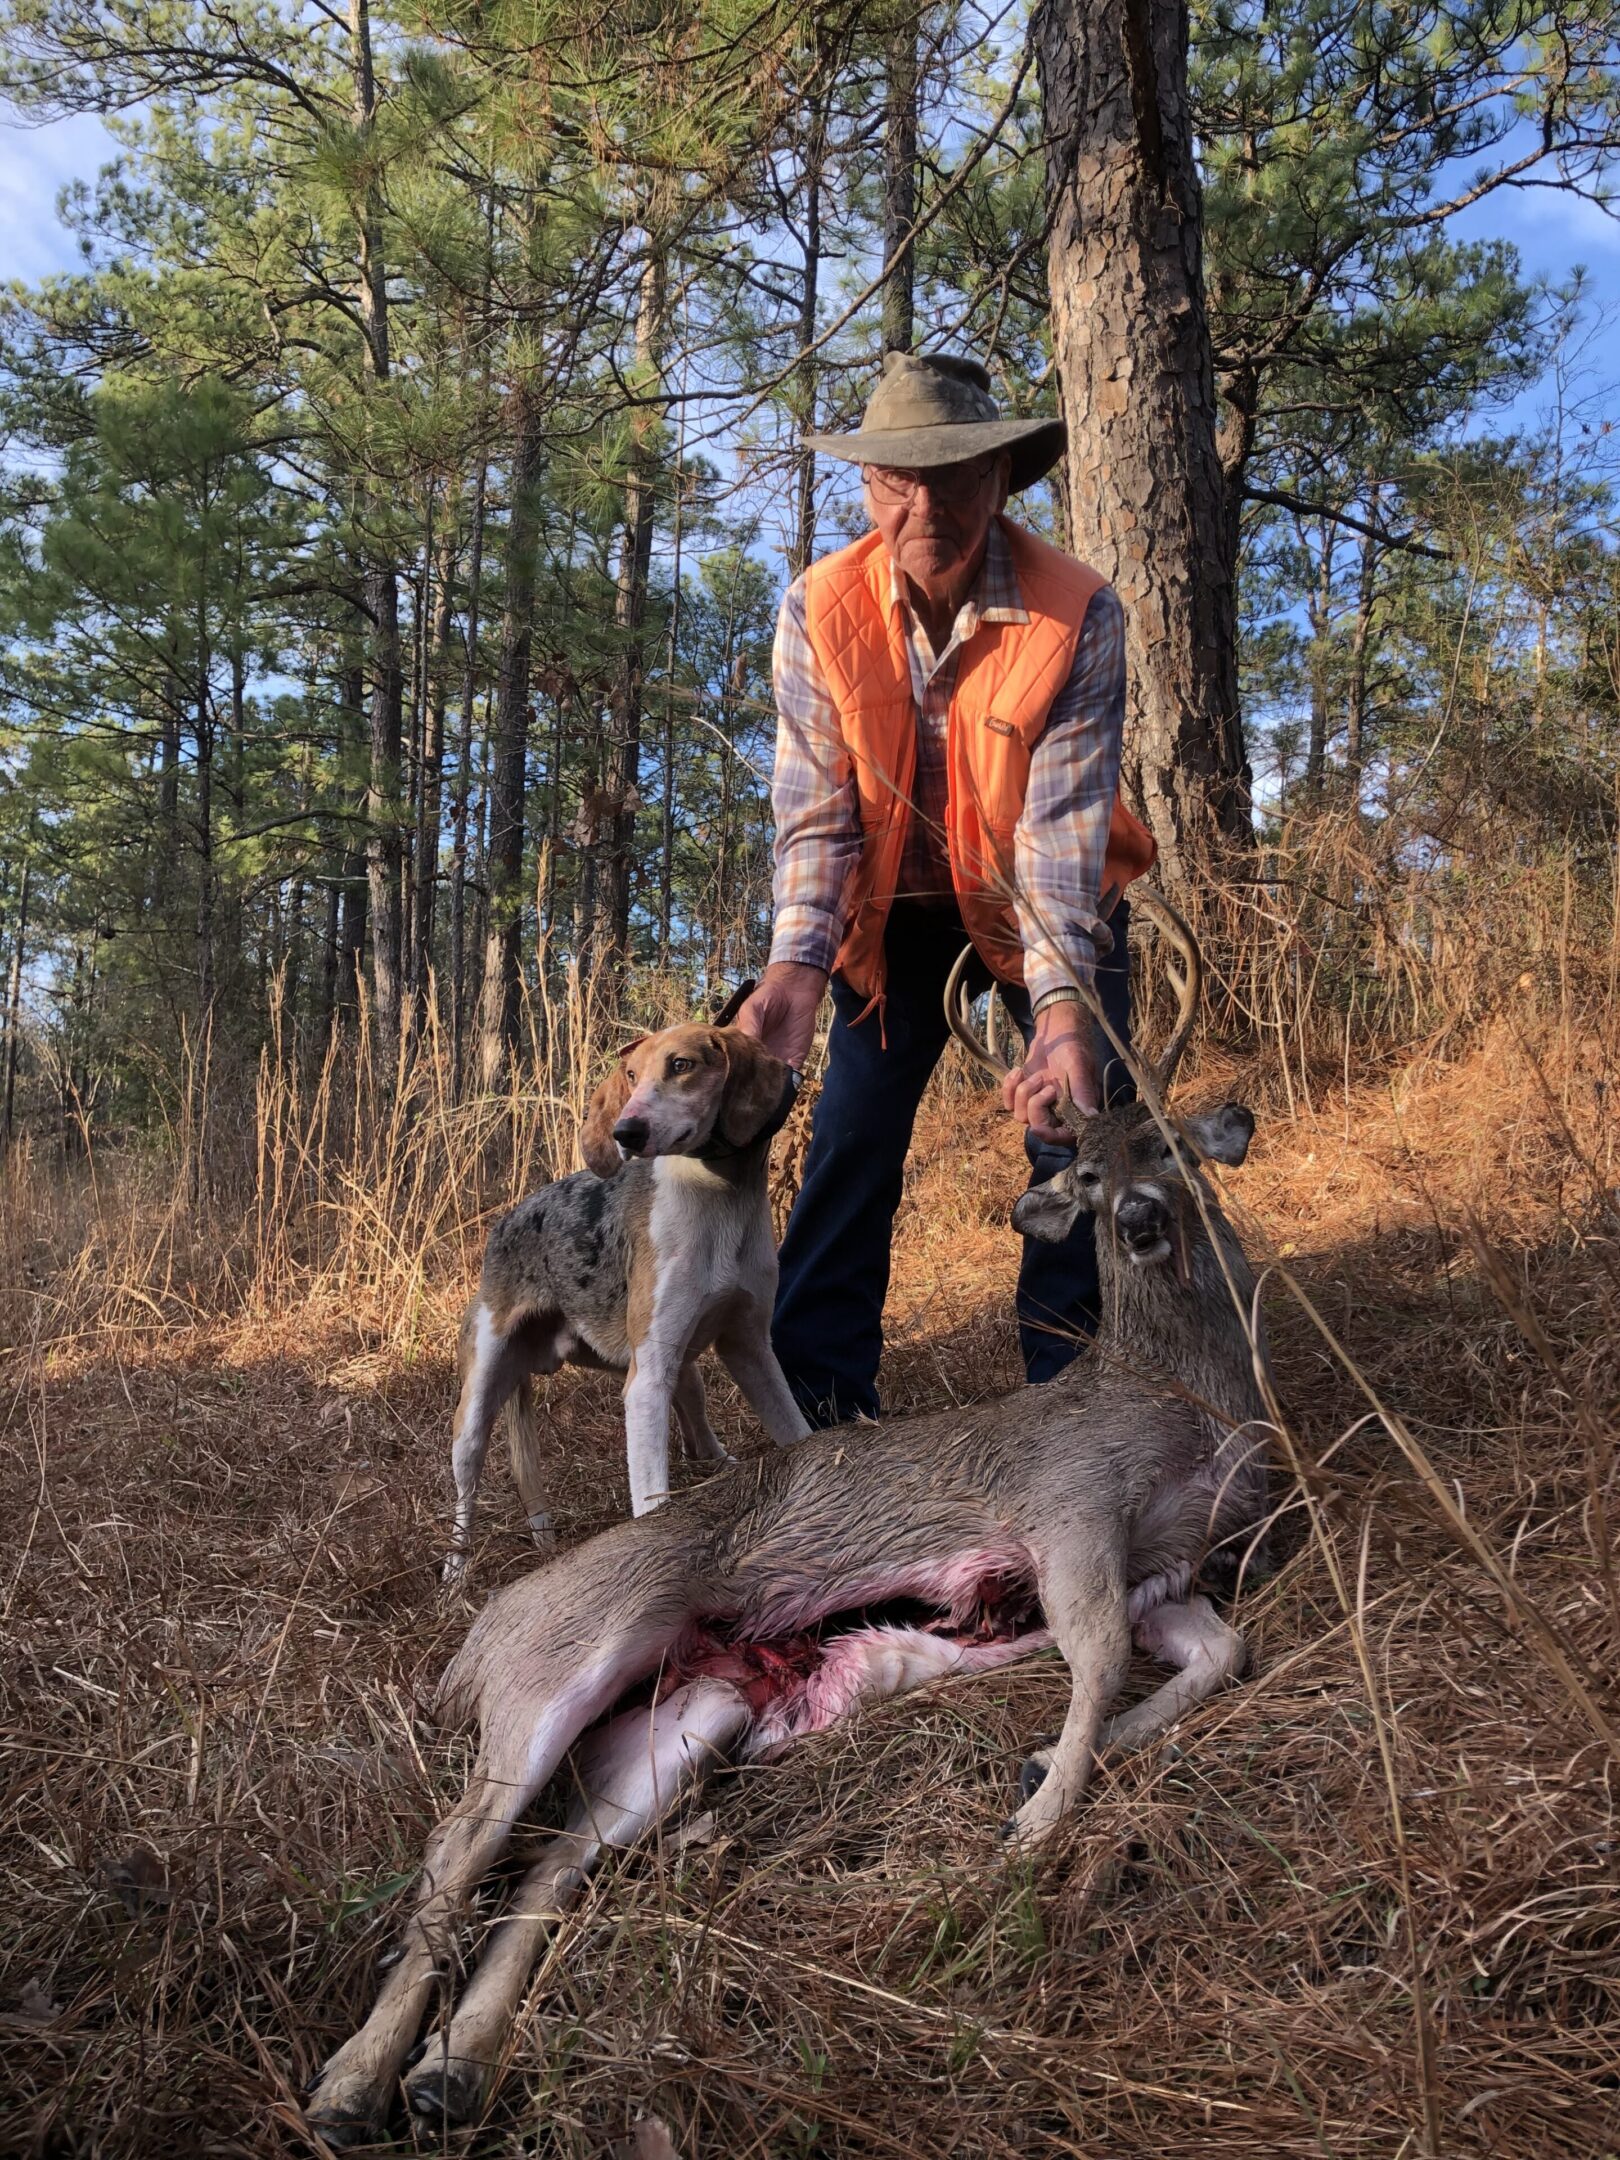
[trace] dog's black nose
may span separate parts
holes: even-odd
[[[649,1122],[639,1117],[627,1117],[619,1121],[612,1129],[612,1137],[627,1155],[637,1155],[645,1148],[650,1134]]]

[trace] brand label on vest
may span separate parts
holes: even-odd
[[[1014,723],[987,714],[985,723],[988,728],[999,735],[1006,737],[1011,737],[1017,732]]]

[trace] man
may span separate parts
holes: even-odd
[[[890,354],[857,434],[809,439],[811,448],[861,466],[870,535],[810,567],[783,600],[773,660],[777,709],[775,919],[769,967],[737,1021],[797,1069],[805,1059],[828,978],[836,1011],[803,1181],[784,1239],[773,1339],[783,1369],[814,1424],[875,1415],[892,1228],[917,1106],[947,1038],[942,990],[968,937],[981,987],[994,975],[1027,1043],[1025,1060],[1004,1085],[1004,1106],[1024,1122],[1033,1183],[1054,1175],[1073,1151],[1056,1111],[1063,1095],[1090,1112],[1125,1079],[1078,997],[1091,981],[1119,1038],[1129,1027],[1123,905],[1100,915],[1153,859],[1153,841],[1116,801],[1125,685],[1120,604],[1099,576],[1002,516],[1008,495],[1046,474],[1065,447],[1060,420],[1001,420],[983,367],[956,356]],[[1026,1241],[1016,1300],[1029,1379],[1060,1371],[1096,1322],[1096,1259],[1089,1221],[1061,1247]]]

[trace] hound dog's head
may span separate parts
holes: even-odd
[[[673,1155],[721,1157],[736,1154],[781,1122],[792,1100],[793,1078],[787,1066],[739,1028],[685,1023],[636,1040],[619,1053],[617,1064],[595,1091],[580,1137],[585,1164],[601,1178],[612,1177],[627,1159]]]

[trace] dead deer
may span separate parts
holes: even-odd
[[[571,1753],[574,1804],[563,1829],[547,1840],[487,1941],[467,1989],[404,2080],[411,2107],[441,2123],[466,2121],[481,2109],[541,1943],[605,1849],[633,1844],[718,1762],[763,1758],[873,1700],[947,1674],[986,1671],[1056,1643],[1071,1670],[1067,1718],[1055,1745],[1029,1766],[1009,1832],[1025,1842],[1045,1836],[1079,1800],[1103,1749],[1144,1745],[1242,1668],[1243,1640],[1190,1585],[1207,1550],[1253,1531],[1263,1504],[1264,1412],[1246,1320],[1254,1286],[1240,1247],[1196,1165],[1244,1160],[1254,1121],[1233,1104],[1170,1129],[1146,1104],[1075,1117],[1076,1163],[1019,1201],[1014,1220],[1035,1235],[1060,1235],[1081,1208],[1096,1216],[1104,1302],[1098,1352],[1050,1382],[975,1409],[950,1409],[857,1432],[844,1426],[732,1468],[649,1514],[618,1524],[493,1596],[442,1680],[435,1712],[481,1725],[481,1746],[466,1795],[434,1832],[402,1946],[367,2023],[326,2065],[309,2120],[333,2144],[371,2136],[384,2112],[469,1900],[526,1810]],[[1163,1094],[1191,1027],[1201,972],[1192,934],[1155,895],[1150,915],[1176,947],[1181,1016],[1149,1092]],[[1147,1700],[1107,1723],[1133,1640],[1172,1674]],[[959,970],[951,991],[952,1024],[978,1057],[995,1060],[967,1023]]]

